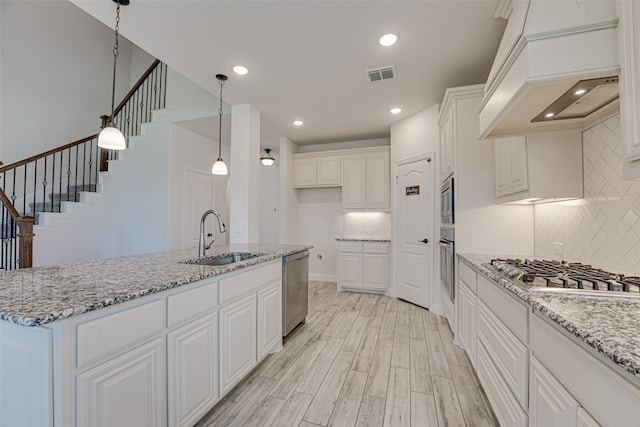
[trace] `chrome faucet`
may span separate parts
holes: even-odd
[[[216,211],[211,209],[204,212],[201,218],[200,222],[199,251],[199,257],[201,258],[205,256],[206,249],[209,249],[214,242],[213,238],[210,243],[205,246],[205,238],[204,223],[207,216],[211,214],[215,215],[218,221],[219,229],[221,233],[225,233],[226,229],[220,213]]]

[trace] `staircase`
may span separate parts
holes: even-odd
[[[97,134],[96,134],[6,166],[0,166],[0,270],[31,267],[32,263],[32,228],[34,220],[39,224],[44,222],[41,213],[63,213],[70,203],[82,202],[83,192],[95,193],[99,191],[99,174],[108,170],[109,162],[119,159],[119,152],[101,149],[97,145]],[[166,90],[167,66],[156,59],[114,110],[114,120],[127,139],[140,134],[141,125],[150,121],[153,111],[164,108],[166,104]],[[109,116],[101,116],[104,125],[108,120]]]

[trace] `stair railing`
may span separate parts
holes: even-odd
[[[61,212],[62,202],[80,200],[80,191],[96,192],[99,172],[107,169],[108,161],[118,159],[118,151],[100,149],[97,144],[97,133],[90,136],[0,168],[0,216],[2,221],[0,231],[0,271],[31,266],[33,226],[40,212]],[[129,92],[114,111],[116,124],[127,138],[139,134],[141,124],[150,121],[152,111],[166,107],[166,90],[167,66],[156,59]]]

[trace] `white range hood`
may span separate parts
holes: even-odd
[[[618,85],[617,78],[619,71],[616,40],[617,20],[615,0],[501,0],[496,15],[509,20],[485,88],[485,94],[479,110],[480,128],[480,138],[519,135],[548,130],[579,129],[618,109]]]

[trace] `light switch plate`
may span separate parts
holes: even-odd
[[[559,242],[553,242],[554,250],[554,255],[563,256],[564,254],[564,252],[563,243]]]

